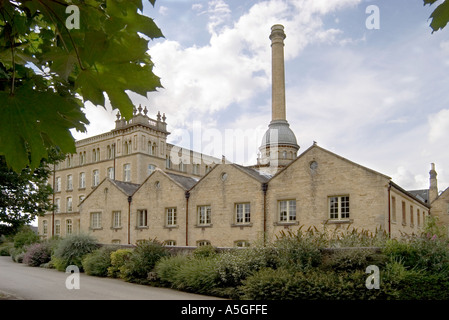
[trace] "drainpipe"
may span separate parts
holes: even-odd
[[[128,244],[132,244],[130,242],[130,218],[131,208],[132,196],[128,196]]]
[[[185,231],[186,233],[185,238],[185,245],[188,246],[188,223],[189,215],[188,217],[189,209],[189,199],[190,195],[189,191],[187,191],[185,192],[186,204],[186,227]]]
[[[388,235],[390,239],[391,237],[391,183],[390,181],[388,188]]]
[[[56,176],[55,178],[56,168],[55,170],[56,165],[54,163],[53,165],[53,189],[52,200],[53,204],[52,217],[52,231],[51,236],[55,235],[54,234],[54,228],[55,222],[54,224],[55,218],[55,190]]]
[[[262,185],[263,197],[263,243],[264,247],[266,244],[266,223],[267,217],[266,202],[266,197],[268,188],[268,184],[267,183],[263,183]]]

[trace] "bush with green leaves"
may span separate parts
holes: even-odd
[[[182,266],[191,262],[193,258],[191,255],[183,254],[178,254],[173,256],[167,256],[160,259],[156,264],[154,269],[159,279],[163,285],[169,286],[174,288],[179,284],[178,279],[179,271]]]
[[[276,257],[274,249],[271,247],[253,247],[249,248],[235,249],[221,253],[217,258],[217,269],[220,279],[224,286],[236,286],[241,285],[242,280],[246,279],[246,278],[262,268],[270,267],[276,265]]]
[[[205,258],[212,257],[218,254],[218,252],[217,248],[211,245],[203,245],[205,246],[200,246],[196,248],[193,252],[193,256],[197,258]]]
[[[0,245],[0,256],[9,256],[11,255],[10,251],[14,248],[13,243],[9,243],[5,242]]]
[[[23,258],[23,263],[34,267],[38,267],[44,264],[49,262],[51,259],[52,250],[52,246],[50,242],[46,242],[39,243],[35,243],[29,246],[28,246]]]
[[[412,237],[406,241],[404,240],[392,240],[388,241],[383,249],[383,253],[391,259],[393,260],[400,259],[406,268],[414,268],[422,269],[429,272],[449,274],[449,244],[448,240],[435,237],[421,236],[423,237]]]
[[[322,260],[322,255],[321,250],[324,246],[325,238],[323,234],[316,235],[314,231],[310,229],[304,232],[300,228],[295,235],[290,232],[287,234],[283,233],[274,244],[278,252],[278,263],[279,267],[289,268],[295,271],[303,271],[318,266]]]
[[[120,277],[120,268],[122,268],[129,259],[133,251],[134,250],[129,248],[127,249],[119,249],[113,252],[111,252],[110,257],[111,264],[108,268],[107,272],[107,276],[115,278]]]
[[[100,247],[96,239],[89,235],[83,234],[79,235],[72,235],[60,240],[54,253],[52,259],[53,264],[57,270],[61,271],[65,271],[69,265],[76,265],[83,272],[82,260],[84,256],[94,251]]]
[[[18,248],[12,248],[10,251],[10,255],[13,261],[18,263],[22,263],[26,250],[26,246]]]
[[[201,257],[190,259],[180,264],[174,279],[174,283],[173,284],[174,288],[191,292],[202,294],[212,294],[214,289],[220,286],[220,281],[217,269],[217,259],[214,257],[209,257],[207,258]]]
[[[84,256],[82,260],[82,265],[84,270],[86,274],[94,276],[105,277],[108,275],[108,268],[111,267],[111,253],[116,251],[117,247],[108,246],[104,246]]]
[[[133,250],[129,258],[120,269],[120,277],[129,282],[144,283],[148,283],[148,274],[153,271],[155,264],[162,258],[169,255],[168,250],[159,242],[155,240],[151,240],[147,241],[144,241],[138,244]]]
[[[16,248],[20,248],[39,242],[39,236],[33,231],[28,227],[23,227],[14,237],[14,247]]]

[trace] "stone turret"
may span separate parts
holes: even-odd
[[[429,204],[430,204],[435,200],[438,198],[438,192],[437,177],[437,173],[435,169],[435,164],[433,163],[431,163],[431,169],[429,172],[430,177],[429,198]]]

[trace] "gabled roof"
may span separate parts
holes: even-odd
[[[128,196],[130,196],[138,189],[140,185],[138,184],[137,184],[126,182],[115,180],[109,179],[111,182],[113,184],[118,188],[124,193]]]
[[[166,175],[183,187],[183,189],[188,190],[192,188],[198,181],[197,179],[180,175],[172,173],[165,173]]]
[[[101,185],[107,181],[108,181],[113,185],[119,190],[127,196],[132,196],[133,193],[138,189],[140,185],[132,183],[115,180],[109,178],[105,178],[82,200],[78,206],[79,206],[87,200],[93,192],[95,192]]]
[[[269,181],[272,176],[268,174],[263,173],[254,169],[250,167],[246,167],[236,164],[231,164],[235,167],[239,169],[257,180],[262,183],[265,183]]]
[[[385,175],[367,167],[361,165],[345,158],[328,150],[321,147],[315,143],[307,149],[295,159],[286,166],[276,173],[270,180],[276,177],[282,172],[286,170],[291,166],[297,161],[300,159],[313,149],[319,149],[319,150],[329,154],[348,163],[358,167],[375,174],[383,177],[391,181],[391,177]]]
[[[165,172],[165,171],[159,168],[157,168],[135,189],[132,195],[134,195],[151,177],[158,172],[165,176],[171,180],[181,188],[186,191],[192,188],[198,181],[197,179],[180,175],[172,173]]]

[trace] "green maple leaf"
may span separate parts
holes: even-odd
[[[141,15],[144,0],[50,0],[40,1],[18,0],[0,0],[0,106],[3,114],[0,120],[0,155],[4,155],[8,165],[17,172],[27,166],[34,168],[47,156],[49,148],[57,145],[62,152],[75,152],[74,141],[69,129],[85,130],[85,126],[88,122],[82,111],[81,99],[105,107],[105,95],[109,98],[113,109],[118,109],[127,120],[132,117],[133,104],[126,92],[132,91],[142,95],[161,87],[160,79],[152,72],[153,63],[147,53],[149,40],[164,36],[151,18]],[[69,30],[65,24],[67,16],[66,9],[67,5],[76,5],[80,11],[80,29]],[[147,0],[154,6],[155,0]]]
[[[33,168],[37,168],[42,158],[48,158],[48,151],[50,146],[59,146],[63,153],[75,153],[75,144],[69,128],[75,128],[80,131],[85,131],[85,125],[89,123],[83,112],[81,112],[79,103],[72,97],[64,97],[57,93],[48,91],[40,92],[33,89],[30,83],[19,87],[13,96],[5,92],[0,92],[0,101],[2,101],[2,117],[0,117],[0,155],[4,155],[8,164],[17,172],[29,165]],[[38,103],[43,100],[46,103]]]
[[[442,29],[448,24],[449,20],[449,1],[445,0],[444,2],[437,6],[435,10],[434,10],[429,18],[430,19],[432,19],[430,26],[433,29],[432,33],[439,30],[440,29]],[[437,1],[438,0],[424,0],[424,5],[428,4],[431,5]]]

